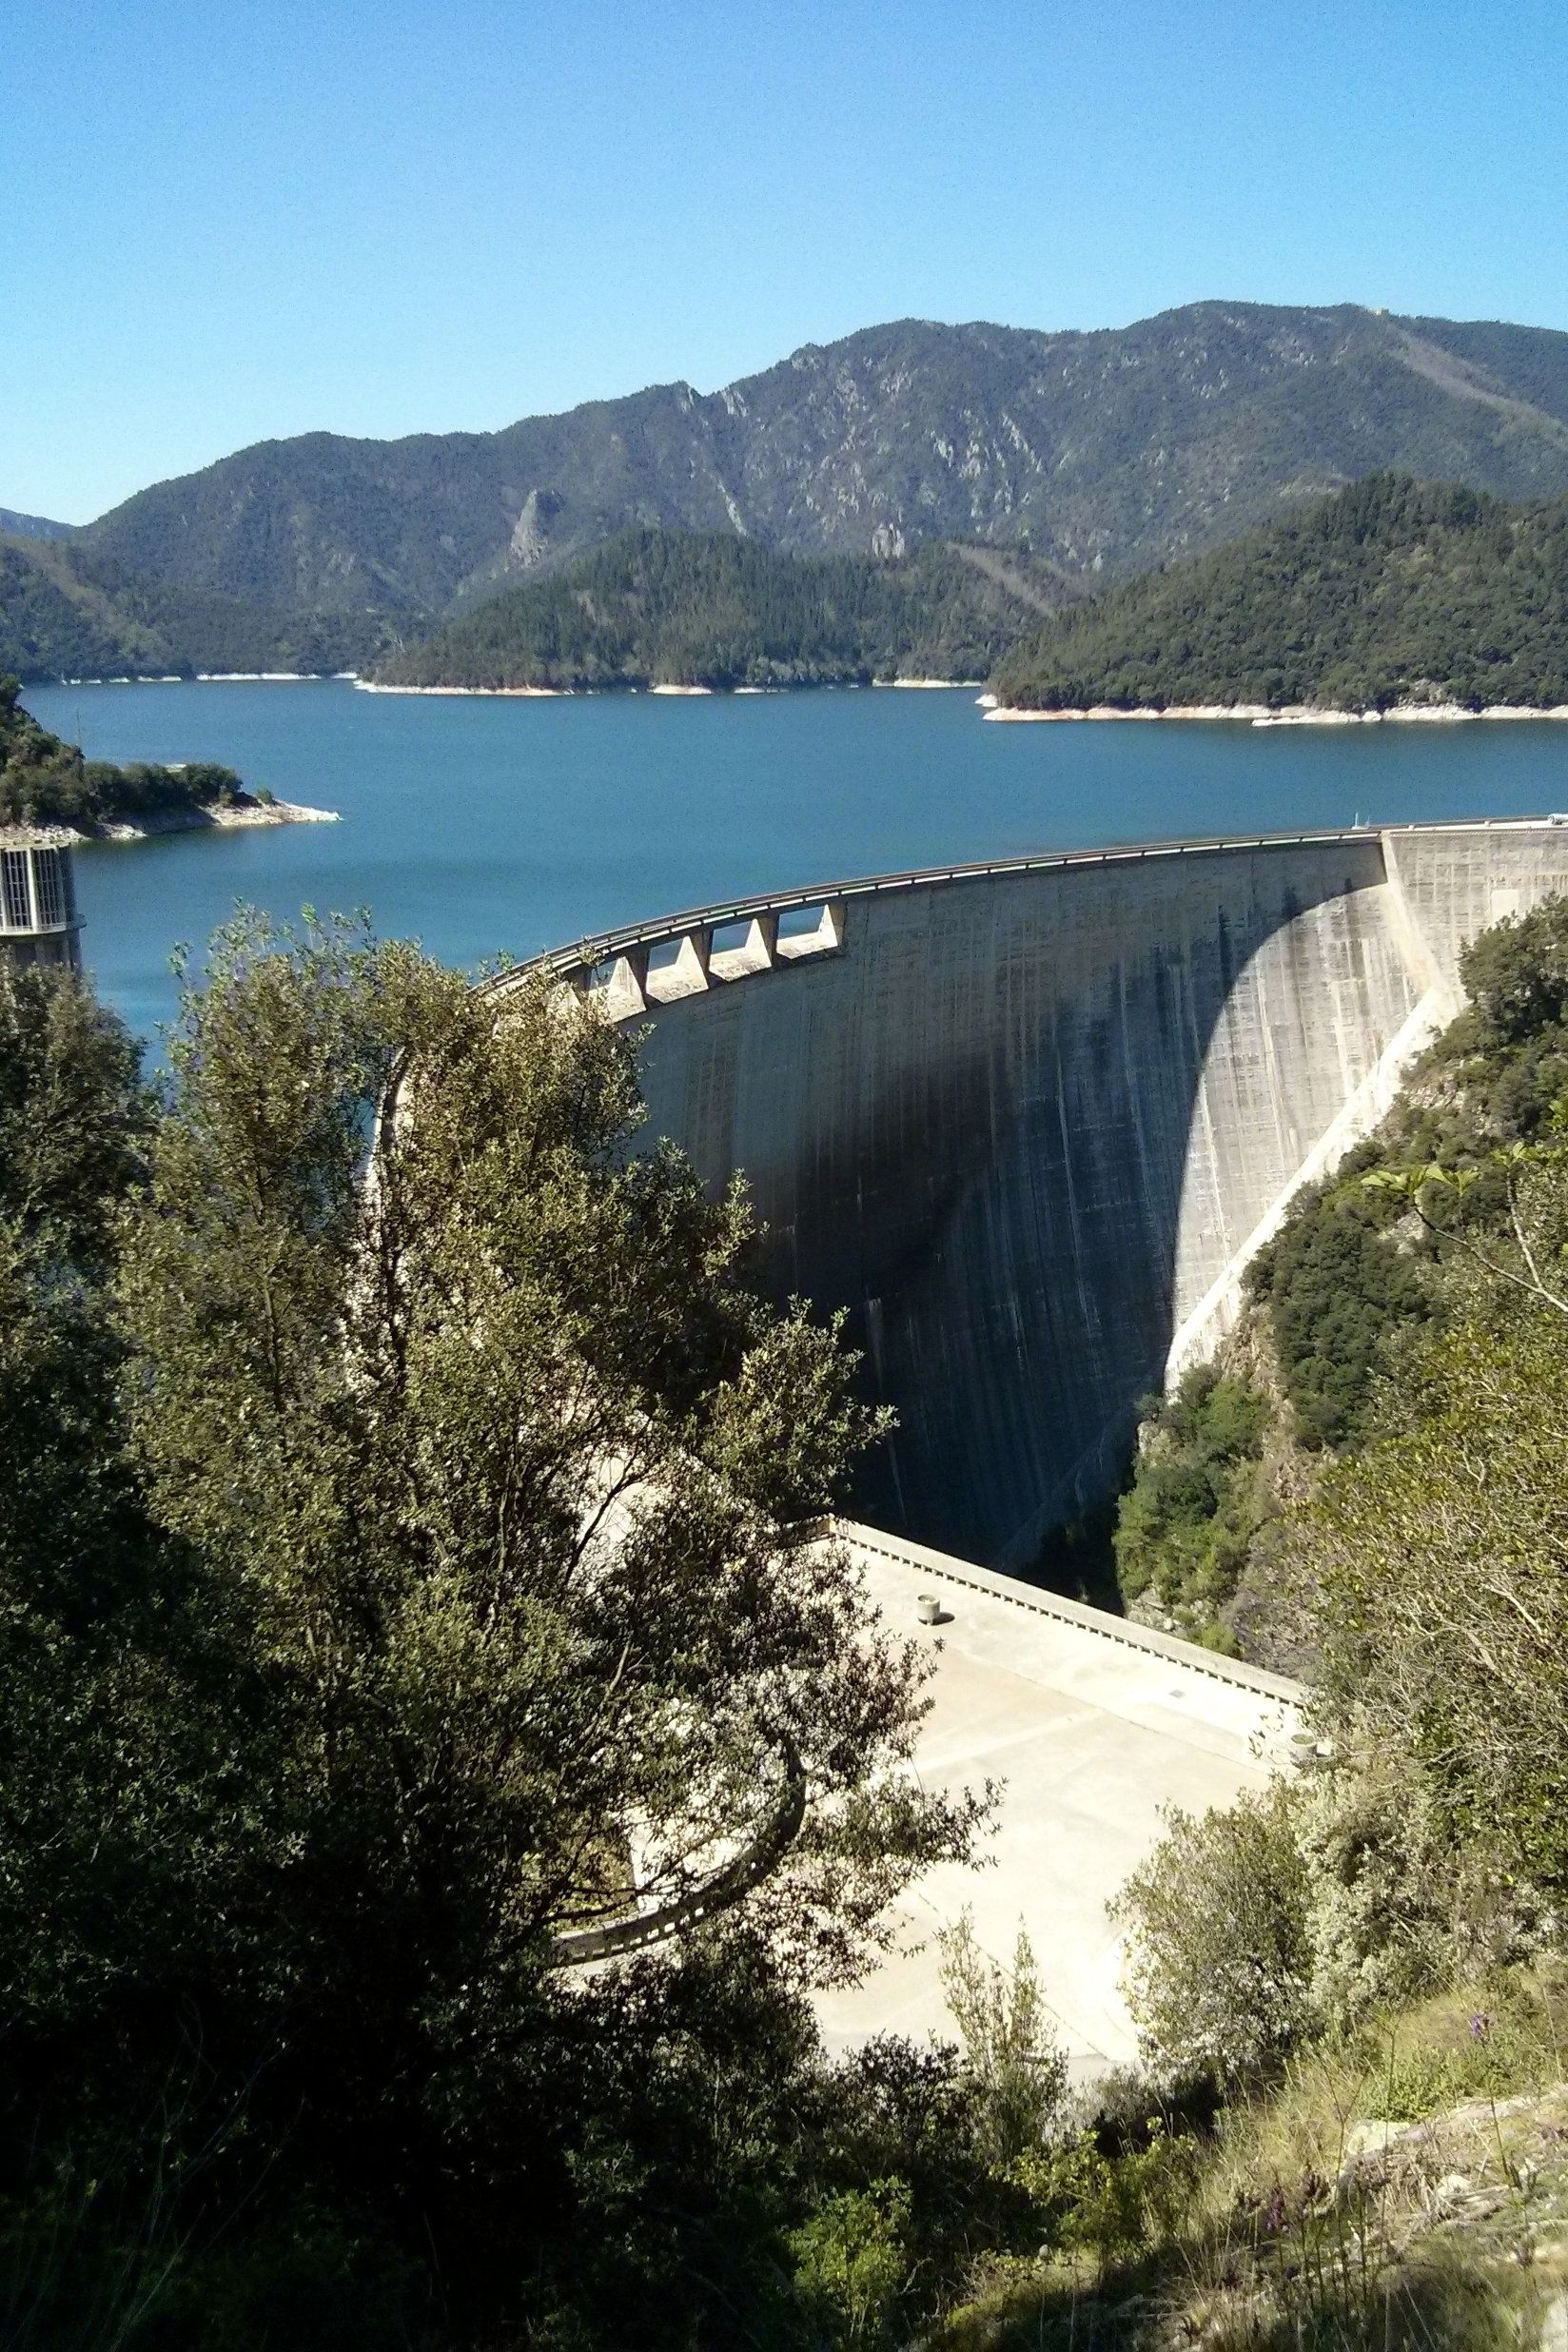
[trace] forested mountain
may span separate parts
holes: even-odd
[[[391,622],[371,612],[329,614],[282,611],[221,593],[173,588],[140,579],[78,539],[49,540],[0,537],[0,669],[27,680],[59,677],[287,670],[326,673],[359,665],[390,640]]]
[[[720,686],[793,685],[898,676],[981,677],[1038,617],[1041,604],[1063,590],[1049,575],[1033,576],[1026,559],[993,557],[983,566],[943,542],[893,562],[849,556],[807,559],[774,552],[728,533],[690,534],[645,529],[623,534],[561,571],[502,593],[377,669],[378,680],[415,686],[578,687],[682,683]]]
[[[0,507],[0,535],[49,540],[69,537],[73,526],[37,516]]]
[[[109,599],[78,578],[64,548],[55,543],[0,538],[0,669],[27,680],[42,676],[95,676],[164,668],[161,646],[151,633],[143,631]]]
[[[1117,331],[1058,333],[903,321],[813,347],[710,396],[675,383],[482,434],[422,435],[389,443],[321,434],[255,445],[193,475],[143,491],[68,543],[94,581],[133,580],[147,594],[265,607],[270,626],[344,624],[357,641],[417,631],[518,575],[560,565],[631,525],[735,532],[794,554],[893,554],[935,537],[1019,546],[1082,578],[1118,578],[1239,535],[1305,496],[1390,466],[1517,499],[1568,494],[1568,335],[1522,327],[1392,318],[1350,305],[1314,309],[1203,303]],[[233,605],[180,607],[204,627]]]
[[[1519,507],[1465,488],[1383,474],[1366,480],[1286,520],[1196,560],[1136,580],[1061,617],[1002,663],[994,683],[1003,704],[1039,709],[1265,704],[1379,710],[1402,701],[1547,706],[1568,704],[1568,500]]]

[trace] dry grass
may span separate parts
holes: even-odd
[[[993,2270],[933,2342],[946,2352],[1181,2352],[1199,2344],[1213,2352],[1493,2352],[1504,2345],[1534,2349],[1568,2324],[1568,1976],[1543,1968],[1458,1989],[1365,2032],[1354,2046],[1304,2055],[1272,2095],[1225,2116],[1222,2128],[1149,2204],[1141,2245],[1094,2245]]]

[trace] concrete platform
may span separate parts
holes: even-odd
[[[841,1524],[879,1610],[893,1632],[913,1636],[935,1656],[934,1704],[920,1739],[916,1767],[927,1785],[946,1788],[1005,1782],[995,1831],[983,1842],[984,1868],[938,1867],[914,1889],[898,1911],[896,1949],[861,1987],[822,1996],[817,2010],[830,2047],[844,2049],[879,2031],[956,2036],[940,1988],[936,1931],[970,1908],[979,1943],[998,1961],[1009,1961],[1022,1921],[1076,2080],[1135,2057],[1134,2029],[1118,1988],[1123,1954],[1106,1907],[1162,1833],[1161,1808],[1175,1804],[1197,1813],[1264,1785],[1274,1769],[1287,1769],[1288,1735],[1299,1727],[1297,1686],[877,1531]],[[918,1623],[917,1596],[935,1594],[948,1620],[930,1629]]]

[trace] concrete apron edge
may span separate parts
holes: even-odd
[[[1183,1667],[1246,1693],[1300,1709],[1308,1695],[1303,1685],[1278,1673],[1234,1660],[1196,1644],[1128,1620],[918,1543],[843,1518],[833,1518],[833,1531],[852,1545],[1079,1630]]]

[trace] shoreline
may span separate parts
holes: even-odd
[[[531,685],[492,687],[459,684],[411,685],[355,677],[351,680],[357,691],[372,694],[444,697],[504,698],[569,698],[644,694],[652,696],[684,698],[695,697],[752,696],[844,690],[870,684],[872,688],[915,691],[972,691],[982,680],[921,677],[824,679],[815,681],[718,687],[703,684],[661,682],[649,686],[608,681],[600,686],[554,687]]]
[[[520,698],[567,698],[580,690],[539,686],[481,687],[459,685],[409,685],[376,681],[356,676],[351,681],[356,691],[379,695],[427,696],[458,696]]]
[[[984,719],[1003,723],[1152,722],[1236,723],[1261,728],[1403,724],[1456,724],[1476,721],[1568,721],[1568,704],[1549,706],[1495,705],[1474,710],[1460,703],[1394,705],[1385,711],[1358,711],[1331,707],[1218,704],[1164,707],[1098,705],[1082,708],[1042,710],[997,706],[984,709]]]
[[[295,824],[322,824],[342,822],[340,813],[277,800],[269,805],[222,809],[191,809],[150,812],[135,818],[108,818],[90,832],[73,826],[60,829],[72,845],[136,842],[167,834],[190,832],[247,830]]]
[[[110,685],[157,685],[201,683],[297,683],[343,682],[357,679],[358,673],[345,671],[332,673],[275,671],[271,672],[182,673],[144,673],[32,678],[23,680],[24,691],[31,685],[67,687],[93,687]]]

